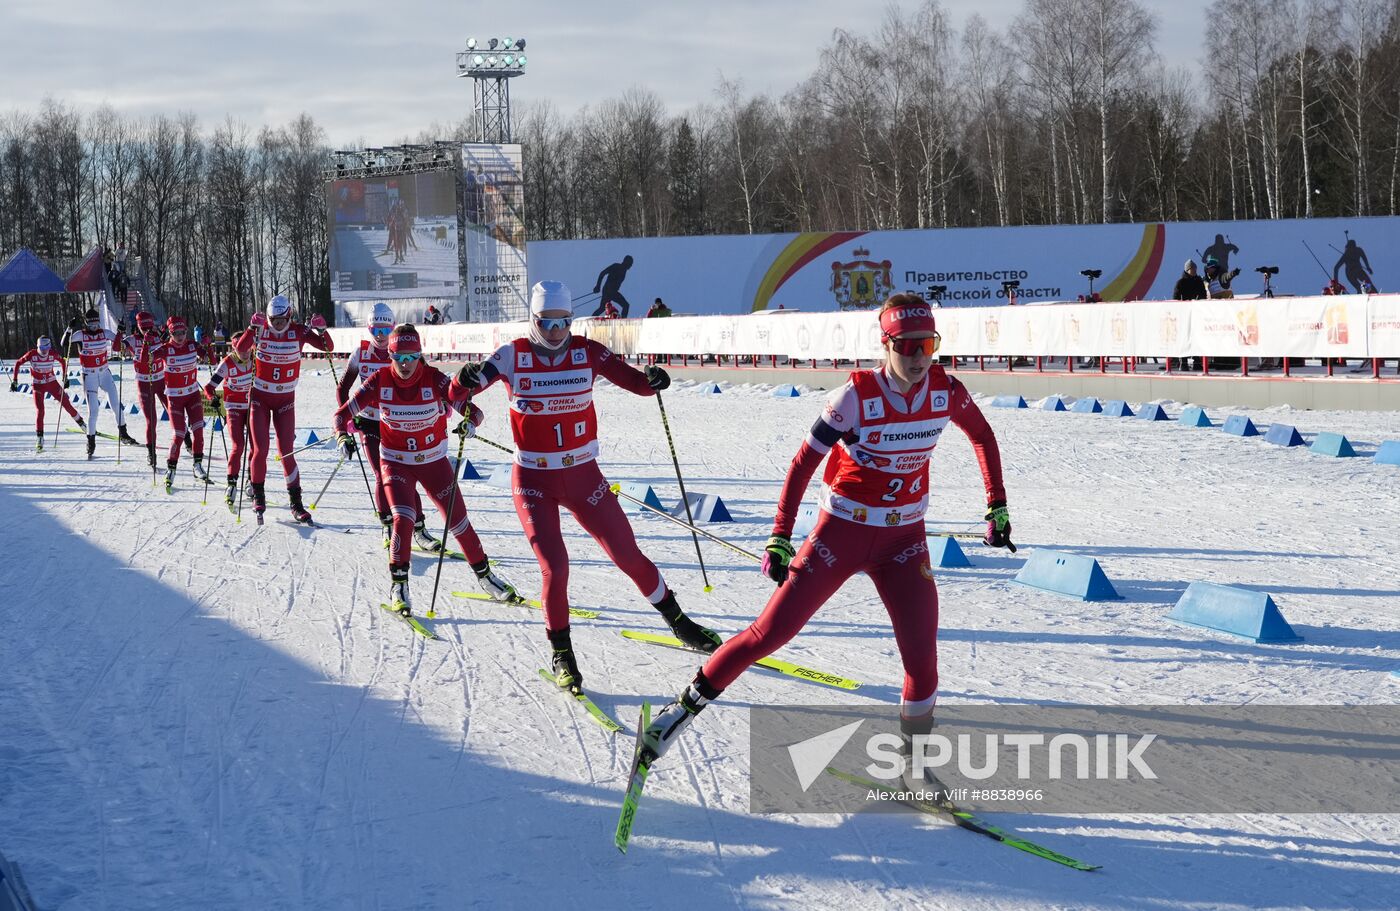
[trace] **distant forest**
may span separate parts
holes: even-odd
[[[973,14],[959,30],[942,4],[930,0],[910,14],[891,7],[876,28],[835,28],[814,73],[779,96],[752,94],[738,78],[719,78],[711,102],[670,117],[661,98],[640,86],[566,116],[546,100],[516,105],[515,138],[524,145],[528,237],[543,239],[1211,219],[1245,219],[1396,214],[1400,179],[1400,27],[1395,0],[1216,0],[1201,23],[1200,59],[1191,69],[1164,67],[1155,49],[1156,17],[1136,0],[1029,0],[1004,32]],[[210,128],[180,112],[137,120],[104,107],[83,114],[54,99],[37,110],[0,114],[0,252],[27,246],[51,261],[71,260],[98,242],[124,242],[146,261],[154,288],[169,308],[210,326],[216,318],[235,326],[273,293],[289,293],[307,309],[329,310],[322,172],[330,158],[325,132],[308,114],[283,127],[251,127],[232,121]],[[0,335],[7,350],[49,318],[53,300],[18,298],[0,306]],[[469,117],[396,142],[473,139]]]

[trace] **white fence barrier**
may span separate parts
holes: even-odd
[[[1400,295],[1252,298],[1183,302],[1144,302],[943,309],[935,312],[944,356],[1064,356],[1376,358],[1400,358]],[[872,311],[821,313],[771,311],[757,314],[617,320],[579,319],[575,329],[624,355],[667,355],[784,356],[799,360],[871,360],[881,357],[878,323]],[[503,344],[526,333],[525,322],[419,327],[427,354],[490,354]],[[346,353],[364,337],[364,329],[333,329],[337,351]]]

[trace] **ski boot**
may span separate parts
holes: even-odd
[[[167,468],[165,476],[165,490],[167,494],[173,493],[173,487],[177,469],[177,463],[173,461],[167,461]]]
[[[411,616],[411,601],[408,588],[409,570],[409,564],[390,564],[391,585],[388,601],[389,608],[405,618]]]
[[[921,763],[915,764],[915,738],[928,736],[935,727],[932,708],[925,713],[914,717],[905,716],[901,710],[900,723],[901,751],[904,758],[904,785],[911,791],[933,792],[933,802],[951,811],[955,809],[951,803],[947,786],[929,769]]]
[[[421,550],[435,554],[443,548],[443,542],[433,537],[427,530],[424,517],[420,515],[415,525],[413,534],[415,546]]]
[[[695,678],[675,700],[664,707],[653,718],[650,725],[642,734],[642,750],[651,754],[654,759],[662,756],[701,710],[710,702],[718,698],[722,691],[715,689],[704,677],[702,672],[698,672]]]
[[[380,518],[383,536],[383,546],[386,550],[390,549],[392,541],[393,527],[392,514],[381,513]]]
[[[119,426],[118,438],[123,445],[137,446],[141,445],[129,433],[125,424]]]
[[[524,600],[518,593],[514,586],[497,575],[491,568],[488,560],[484,560],[477,564],[472,564],[471,568],[475,574],[481,589],[494,600],[507,603],[519,603]]]
[[[571,645],[569,628],[547,632],[552,649],[551,665],[554,675],[554,680],[560,688],[569,690],[573,694],[577,695],[582,692],[582,677]]]
[[[77,427],[81,430],[86,430],[86,425],[84,419],[80,416],[75,416],[74,420],[75,420]]]
[[[677,603],[673,592],[668,588],[662,601],[653,606],[663,617],[674,634],[687,648],[706,653],[712,652],[724,642],[718,634],[694,622],[683,612]]]
[[[37,431],[36,433],[37,437],[36,452],[42,452],[44,448],[44,435],[43,431]]]
[[[88,459],[91,460],[95,457],[96,438],[95,434],[89,434],[87,437],[87,441],[86,454]]]
[[[229,476],[226,480],[225,502],[229,509],[233,510],[235,506],[235,498],[237,493],[238,479],[234,476]]]
[[[154,443],[147,445],[148,465],[154,471],[157,465],[157,458],[156,447]]]
[[[264,515],[266,508],[265,483],[250,482],[254,512],[259,525],[263,524]]]
[[[193,454],[193,445],[192,434],[187,430],[184,435],[183,442],[186,452]]]
[[[194,457],[192,469],[196,480],[202,481],[206,484],[210,483],[210,479],[207,471],[203,463],[201,456],[197,455]]]
[[[313,524],[312,517],[303,504],[301,485],[293,485],[288,487],[289,504],[292,513],[297,522],[309,525]]]

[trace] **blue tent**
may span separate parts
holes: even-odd
[[[32,251],[22,248],[14,254],[0,269],[0,294],[55,293],[63,293],[65,289],[64,281],[37,257]]]

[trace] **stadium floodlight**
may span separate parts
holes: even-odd
[[[467,48],[456,53],[456,77],[471,78],[474,84],[476,141],[490,143],[511,143],[509,88],[510,78],[521,76],[527,63],[523,50],[527,39],[515,37],[495,37],[491,38],[469,39]]]

